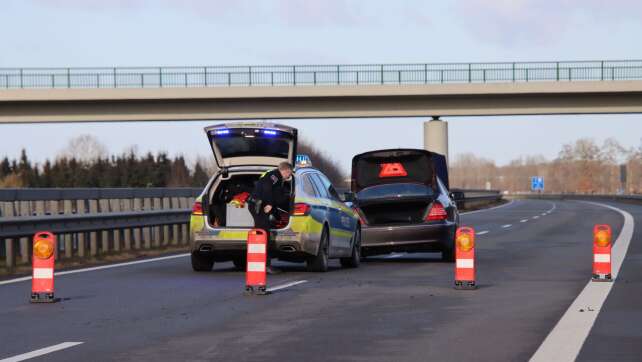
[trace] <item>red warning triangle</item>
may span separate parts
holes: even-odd
[[[404,177],[409,176],[405,169],[401,163],[385,163],[380,165],[381,169],[379,175],[380,178],[397,177]]]

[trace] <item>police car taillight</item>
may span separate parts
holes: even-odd
[[[408,174],[404,167],[401,163],[384,163],[380,165],[379,178],[398,177],[404,177],[408,176]]]
[[[193,205],[192,210],[192,215],[203,215],[203,211],[202,204],[200,201],[196,201]]]
[[[447,213],[445,209],[441,203],[437,201],[435,201],[431,207],[431,208],[425,220],[428,221],[434,221],[445,220],[447,217]]]
[[[294,206],[293,216],[305,216],[309,215],[311,208],[311,206],[305,203],[295,203]]]

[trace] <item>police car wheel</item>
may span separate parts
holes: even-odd
[[[356,229],[353,238],[353,242],[352,253],[350,257],[346,258],[340,258],[340,262],[343,268],[355,268],[359,267],[361,259],[361,251],[360,253],[361,245],[361,236],[360,229]]]
[[[311,272],[326,272],[328,268],[328,259],[329,235],[326,228],[324,228],[320,241],[319,248],[317,255],[309,258],[306,264],[307,270]]]
[[[214,265],[214,261],[212,257],[207,255],[202,255],[198,252],[191,252],[191,262],[193,270],[199,272],[211,271]]]

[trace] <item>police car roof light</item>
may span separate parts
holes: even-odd
[[[228,129],[219,129],[214,131],[215,135],[226,135],[230,134],[230,130]]]

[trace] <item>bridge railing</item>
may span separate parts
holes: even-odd
[[[204,66],[182,67],[127,67],[95,68],[0,68],[0,89],[41,88],[152,88],[258,86],[389,85],[400,85],[454,83],[530,82],[537,81],[601,81],[642,80],[642,60],[602,60],[597,61],[470,63],[377,64],[345,65],[293,65],[271,66]]]

